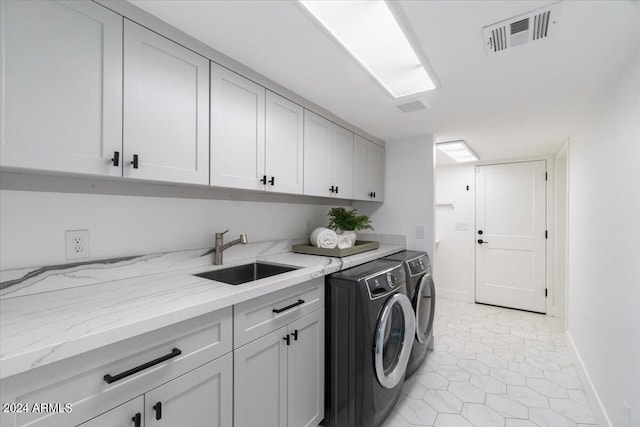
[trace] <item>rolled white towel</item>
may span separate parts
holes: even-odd
[[[338,238],[336,232],[327,228],[320,227],[313,230],[310,236],[310,240],[312,245],[320,248],[326,248],[331,249],[336,247],[338,242]]]
[[[351,239],[347,236],[338,236],[338,241],[337,246],[339,249],[343,249],[350,248],[352,245]]]

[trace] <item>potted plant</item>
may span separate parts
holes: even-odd
[[[356,230],[369,229],[373,230],[373,227],[371,226],[369,217],[365,215],[357,215],[356,209],[348,210],[342,207],[331,208],[328,214],[330,221],[328,227],[349,238],[352,246],[355,245],[356,239]]]

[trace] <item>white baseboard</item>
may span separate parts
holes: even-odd
[[[565,341],[572,358],[576,362],[575,366],[577,371],[584,386],[586,396],[589,402],[595,418],[599,426],[603,426],[614,427],[607,414],[590,377],[578,350],[568,330],[565,334]]]
[[[436,294],[436,300],[440,297],[446,299],[464,302],[473,303],[473,299],[469,292],[458,291],[456,290],[452,290],[444,288],[440,288],[436,286],[435,290]]]

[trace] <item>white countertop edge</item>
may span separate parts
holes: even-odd
[[[383,257],[407,249],[404,245],[381,244],[379,249],[343,258],[323,257],[288,253],[264,256],[237,261],[224,267],[259,261],[293,265],[290,258],[303,257],[314,257],[306,260],[314,260],[313,265],[280,275],[260,280],[250,285],[234,285],[231,293],[149,317],[141,314],[140,318],[129,322],[116,324],[112,327],[81,335],[72,339],[48,343],[40,347],[21,350],[16,349],[0,356],[0,379],[6,378],[124,340],[165,327],[251,299],[294,286],[303,282]],[[180,277],[211,270],[211,266],[192,269],[188,272],[169,272],[147,277],[150,281],[173,276]],[[140,278],[132,278],[132,287],[145,285],[137,284]],[[204,284],[220,283],[201,278]],[[231,285],[222,284],[224,290],[228,292]],[[7,335],[6,327],[0,326],[3,331],[3,337]],[[109,286],[108,282],[90,287]],[[0,350],[3,346],[4,337],[0,342]],[[49,340],[56,335],[49,333]],[[73,292],[67,289],[59,292]],[[26,296],[25,303],[32,296]],[[48,324],[43,319],[42,324]],[[127,294],[122,298],[126,300]]]

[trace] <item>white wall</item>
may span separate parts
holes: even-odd
[[[220,191],[214,189],[102,181],[91,179],[51,177],[2,173],[3,189],[0,193],[0,266],[1,270],[72,262],[65,260],[65,230],[87,229],[90,233],[90,260],[189,249],[212,247],[214,243],[214,233],[230,229],[225,239],[234,239],[244,231],[252,242],[305,236],[307,232],[306,221],[313,227],[327,224],[329,208],[344,201],[329,204],[330,200],[287,196],[277,196]],[[86,194],[81,191],[94,192],[97,186],[99,191],[130,194]],[[207,198],[211,193],[228,200],[212,200]],[[41,190],[37,191],[25,191],[22,187]],[[142,194],[154,194],[158,197],[146,197]]]
[[[474,243],[475,229],[475,170],[473,164],[442,166],[436,168],[435,178],[436,184],[436,242],[436,256],[434,264],[434,280],[438,296],[467,302],[475,301],[474,285],[475,275],[475,247]],[[443,204],[453,202],[454,206]]]
[[[381,233],[407,235],[407,249],[424,251],[428,253],[431,260],[433,260],[434,234],[434,144],[432,135],[396,140],[386,141],[385,182],[385,200],[383,205],[373,202],[354,202],[353,206],[361,213],[370,215],[375,231]],[[424,238],[416,237],[416,226],[424,226]]]
[[[568,332],[572,340],[611,423],[616,426],[624,426],[623,398],[632,406],[630,426],[640,426],[640,163],[640,56],[636,55],[629,65],[611,85],[611,89],[581,130],[572,135],[569,147],[569,187]]]
[[[550,296],[552,298],[553,314],[557,317],[566,318],[566,286],[567,240],[567,201],[568,192],[567,188],[568,146],[566,142],[555,155],[553,165],[554,171],[553,176],[554,188],[553,195],[554,199],[553,226],[553,255],[554,259],[553,266],[553,291]]]

